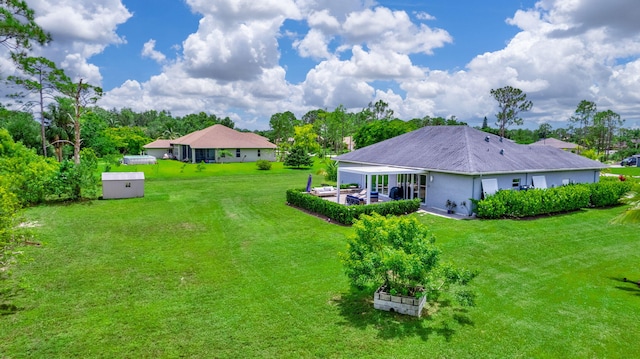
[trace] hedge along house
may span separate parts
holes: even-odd
[[[277,146],[269,142],[266,138],[250,132],[240,132],[219,124],[217,124],[202,130],[196,131],[174,140],[169,140],[171,154],[174,158],[185,162],[198,163],[203,162],[207,163],[222,162],[254,162],[261,159],[272,161],[276,161],[275,152]],[[228,150],[232,155],[221,153],[221,150]],[[155,141],[145,146],[145,148],[151,145],[159,141]]]
[[[520,145],[508,140],[465,126],[428,126],[337,157],[339,184],[357,183],[384,196],[400,194],[402,198],[419,198],[425,208],[447,209],[447,202],[456,204],[456,211],[470,215],[474,212],[470,199],[478,200],[499,190],[519,190],[531,188],[546,188],[575,183],[590,183],[598,181],[600,172],[605,166],[599,162],[549,146]]]

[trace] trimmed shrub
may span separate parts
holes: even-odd
[[[536,189],[525,191],[502,190],[480,201],[473,201],[476,206],[476,213],[479,218],[493,219],[500,218],[520,218],[572,211],[589,207],[604,207],[618,204],[620,200],[631,188],[631,183],[612,178],[614,180],[604,180],[598,183],[572,185],[546,189]]]
[[[272,165],[270,161],[266,160],[258,160],[256,163],[257,168],[260,170],[270,170]]]
[[[616,205],[620,203],[620,200],[626,193],[630,191],[632,187],[632,183],[628,181],[620,181],[617,177],[613,177],[609,180],[603,180],[597,183],[593,183],[589,185],[591,194],[590,199],[591,205],[594,207],[604,207]]]
[[[347,206],[323,199],[312,195],[305,192],[305,189],[289,189],[286,193],[286,199],[289,204],[327,217],[340,223],[350,225],[364,214],[369,215],[373,213],[377,213],[383,216],[390,215],[400,215],[414,212],[418,210],[420,206],[419,199],[395,201],[365,205],[359,205]]]

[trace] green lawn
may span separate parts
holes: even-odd
[[[481,271],[473,284],[479,294],[477,307],[450,315],[444,310],[420,320],[373,310],[371,297],[351,293],[337,256],[352,229],[326,222],[285,205],[285,189],[304,186],[310,170],[289,170],[278,165],[271,171],[257,171],[254,164],[207,165],[201,173],[191,164],[180,173],[181,164],[164,160],[157,166],[120,167],[116,170],[144,170],[147,178],[144,198],[29,208],[27,218],[42,225],[34,229],[42,246],[25,248],[29,262],[22,264],[17,274],[30,286],[15,302],[21,309],[15,313],[0,317],[0,357],[79,358],[211,357],[230,358],[261,357],[358,357],[535,358],[636,357],[640,325],[640,287],[621,281],[624,276],[640,281],[640,226],[608,224],[624,207],[582,211],[555,217],[516,221],[460,221],[415,214],[434,231],[445,260]],[[314,174],[314,185],[325,181]]]
[[[640,167],[612,167],[611,169],[611,173],[620,174],[630,176],[640,176]]]

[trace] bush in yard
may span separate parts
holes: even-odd
[[[18,197],[11,191],[10,187],[4,178],[0,177],[0,316],[4,311],[9,310],[14,307],[9,303],[9,299],[16,294],[19,288],[12,278],[12,267],[16,264],[18,257],[21,253],[15,249],[20,243],[23,237],[18,232],[16,228],[21,218],[19,215],[21,207]]]
[[[270,170],[272,165],[270,161],[266,160],[258,160],[256,163],[257,168],[260,170]]]
[[[95,153],[92,149],[86,148],[80,152],[80,164],[76,165],[73,161],[67,160],[60,163],[58,170],[50,180],[47,187],[49,188],[49,200],[53,199],[58,200],[69,200],[74,201],[83,198],[92,199],[97,198],[100,181],[97,175],[98,162]]]
[[[453,295],[461,305],[473,305],[475,295],[464,288],[477,274],[467,270],[460,270],[440,262],[440,250],[434,246],[435,239],[430,230],[414,217],[386,217],[376,214],[370,216],[364,215],[352,225],[355,233],[348,238],[347,251],[340,255],[348,278],[352,286],[359,290],[366,289],[373,290],[382,285],[386,292],[419,297],[426,295],[429,300],[437,300],[441,294],[447,293],[449,289],[455,289]]]
[[[328,181],[336,181],[337,179],[338,166],[336,161],[330,159],[326,159],[322,161],[324,166],[316,173],[325,177],[323,178]]]
[[[9,190],[15,194],[19,202],[24,206],[36,204],[40,203],[44,201],[47,193],[47,184],[58,168],[58,164],[51,158],[46,159],[36,154],[34,150],[26,148],[23,144],[14,142],[7,130],[0,128],[0,175],[6,179],[6,185],[9,186]]]
[[[599,182],[590,184],[591,197],[590,199],[592,207],[605,207],[619,204],[622,197],[631,190],[633,184],[629,181],[620,181],[617,177],[612,177],[609,179],[603,179]]]

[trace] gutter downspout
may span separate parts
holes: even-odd
[[[337,179],[336,177],[337,183],[337,196],[336,203],[340,204],[340,173],[339,162],[338,162]]]
[[[368,174],[366,175],[367,181],[367,191],[366,200],[366,204],[371,204],[370,200],[371,198],[371,193],[372,179],[370,174]]]

